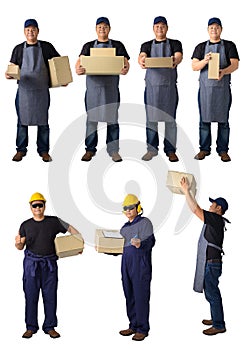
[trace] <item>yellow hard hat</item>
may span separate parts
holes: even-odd
[[[142,210],[142,208],[139,200],[137,196],[133,194],[127,194],[125,198],[124,199],[123,203],[123,207],[127,207],[133,205],[137,205],[137,211],[139,214]]]
[[[30,199],[29,202],[30,203],[34,201],[41,201],[46,202],[46,200],[42,194],[38,192],[37,192],[33,194],[32,195]]]

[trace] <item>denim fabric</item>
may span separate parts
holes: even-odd
[[[18,96],[18,92],[16,98],[15,102],[16,110],[18,118],[17,127],[16,146],[16,150],[22,152],[26,154],[27,153],[28,141],[28,126],[26,125],[22,125],[20,121],[19,109]],[[41,155],[44,153],[48,153],[49,151],[49,136],[50,132],[49,125],[39,125],[37,130],[37,152]]]
[[[37,152],[41,155],[44,153],[48,153],[49,151],[49,136],[50,132],[49,125],[44,125],[40,126],[37,126]],[[17,151],[20,151],[25,153],[27,152],[28,142],[28,126],[21,125],[18,121],[17,129],[16,146]]]
[[[219,288],[219,278],[222,273],[222,263],[211,263],[207,262],[206,264],[204,282],[204,291],[206,299],[210,305],[211,316],[213,323],[213,327],[218,328],[216,329],[221,329],[225,328],[224,315],[221,294]]]
[[[173,118],[171,122],[165,122],[165,126],[164,145],[164,151],[167,155],[171,152],[176,152],[176,140],[177,130],[176,123],[174,119]],[[154,153],[158,153],[159,145],[158,126],[158,122],[155,122],[147,121],[146,126],[147,150],[150,151]]]
[[[203,122],[202,120],[200,104],[200,92],[198,95],[198,100],[200,116],[199,129],[199,140],[200,150],[210,152],[211,150],[212,139],[211,134],[211,122]],[[218,124],[217,135],[216,146],[217,144],[216,151],[219,155],[223,152],[228,152],[229,146],[229,141],[230,129],[228,120],[229,118],[229,112],[231,105],[231,101],[230,101],[227,118],[227,122],[223,123],[216,123]]]
[[[119,152],[119,124],[117,123],[107,123],[107,135],[106,139],[107,151],[109,155],[111,155],[115,152]],[[96,153],[97,149],[98,137],[97,129],[98,125],[98,122],[94,122],[90,121],[87,120],[86,127],[86,136],[85,141],[86,151],[92,151],[90,152]]]

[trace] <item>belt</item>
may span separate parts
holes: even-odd
[[[207,262],[210,263],[222,263],[222,259],[208,259]]]

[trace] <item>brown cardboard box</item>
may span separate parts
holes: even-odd
[[[63,85],[67,85],[67,84],[72,82],[73,81],[72,74],[69,62],[68,56],[62,56],[60,57],[55,57],[51,59],[48,60],[49,64],[50,73],[51,81],[51,87],[58,87]]]
[[[113,232],[115,237],[119,235],[119,231],[117,230],[113,230],[97,229],[95,239],[96,249],[98,253],[123,253],[124,239],[124,238],[105,237],[105,232],[110,233],[112,234],[110,235],[111,237]]]
[[[59,258],[67,257],[77,255],[83,252],[84,244],[84,242],[81,235],[79,234],[76,234],[72,235],[65,235],[56,237],[54,242],[55,242],[56,253]]]
[[[80,65],[86,69],[86,75],[118,75],[122,72],[121,71],[124,66],[124,56],[116,56],[112,57],[106,56],[85,56],[81,55],[80,58]]]
[[[145,58],[145,67],[148,68],[172,68],[173,66],[173,57],[148,57],[150,58]]]
[[[8,64],[7,73],[8,75],[15,79],[20,80],[20,69],[18,65],[10,64],[9,66]]]
[[[112,57],[116,56],[116,48],[90,48],[90,56],[93,56]]]
[[[190,185],[190,191],[195,198],[196,192],[196,182],[194,176],[191,174],[182,172],[174,171],[168,171],[167,178],[167,187],[174,193],[179,194],[183,194],[182,189],[180,183],[182,177],[187,177],[188,180]]]
[[[220,54],[218,53],[211,53],[211,58],[208,63],[208,79],[218,79],[219,77],[219,72]]]

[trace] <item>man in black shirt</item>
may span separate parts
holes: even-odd
[[[38,303],[40,290],[41,290],[43,299],[45,318],[42,328],[45,333],[50,335],[51,338],[57,338],[61,335],[54,329],[57,325],[57,318],[56,314],[57,302],[58,269],[57,264],[57,258],[55,249],[54,240],[57,234],[69,232],[72,234],[79,234],[79,232],[72,226],[55,216],[50,216],[44,215],[46,201],[43,195],[37,192],[32,195],[29,202],[33,217],[23,222],[20,227],[18,234],[15,239],[15,245],[18,250],[22,250],[26,245],[24,261],[23,286],[25,297],[25,314],[26,330],[22,338],[30,338],[39,330],[38,321]]]
[[[176,142],[177,136],[176,117],[176,113],[178,102],[177,77],[177,66],[181,63],[183,56],[182,43],[178,40],[167,38],[168,26],[166,18],[160,15],[154,19],[153,28],[155,39],[146,42],[141,45],[140,53],[138,58],[138,62],[141,68],[145,69],[145,59],[148,57],[173,57],[173,66],[170,68],[147,68],[145,76],[146,85],[144,95],[144,101],[146,109],[146,128],[147,152],[141,159],[145,161],[149,161],[158,154],[159,143],[158,128],[158,122],[165,122],[164,151],[171,162],[177,162],[178,158],[176,154]]]
[[[222,249],[224,236],[225,224],[226,219],[222,216],[228,208],[228,203],[224,198],[220,197],[215,199],[209,198],[209,201],[212,203],[208,211],[201,209],[189,190],[189,184],[187,178],[183,177],[181,181],[182,189],[186,197],[187,202],[190,208],[195,215],[204,222],[198,245],[196,268],[194,283],[194,291],[202,293],[204,291],[206,299],[210,303],[211,319],[202,321],[202,323],[211,327],[202,332],[206,335],[214,335],[226,332],[221,294],[218,286],[219,284],[219,278],[222,272]]]
[[[90,161],[97,151],[98,136],[97,131],[98,122],[107,122],[107,138],[106,136],[107,151],[114,162],[120,162],[122,159],[118,152],[119,152],[119,135],[118,112],[120,102],[119,81],[119,75],[87,75],[86,80],[85,106],[87,114],[85,143],[86,151],[81,160],[84,161]],[[97,39],[84,44],[79,55],[90,56],[90,48],[116,48],[116,56],[124,56],[124,68],[122,69],[120,74],[125,75],[129,72],[129,60],[130,58],[124,46],[120,41],[109,39],[109,34],[111,29],[109,19],[105,17],[99,17],[96,22],[96,27]],[[79,56],[75,68],[78,75],[82,75],[86,73],[85,67],[81,67]]]
[[[208,30],[209,40],[201,43],[196,46],[192,56],[192,69],[195,71],[200,71],[198,101],[200,117],[199,132],[200,151],[194,158],[200,161],[210,154],[212,138],[211,137],[211,122],[218,122],[217,146],[216,150],[222,161],[227,162],[231,160],[228,154],[229,144],[229,135],[230,131],[229,124],[229,113],[232,100],[230,84],[231,84],[231,73],[238,69],[239,61],[239,57],[236,46],[232,41],[221,39],[222,28],[222,24],[219,18],[214,17],[209,19],[208,24]],[[219,79],[208,79],[208,64],[211,58],[211,53],[219,53]]]
[[[17,91],[15,104],[18,118],[17,127],[16,148],[17,152],[11,160],[20,162],[27,152],[28,142],[28,126],[36,125],[38,127],[37,134],[37,151],[44,162],[50,162],[52,159],[49,153],[49,135],[48,112],[50,104],[50,96],[49,92],[50,82],[50,77],[48,60],[54,57],[60,56],[52,44],[48,42],[38,40],[39,28],[36,19],[27,19],[24,24],[24,33],[26,41],[18,45],[13,49],[10,61],[11,64],[19,65],[20,71],[20,78]],[[8,80],[13,78],[6,73],[5,75]]]

